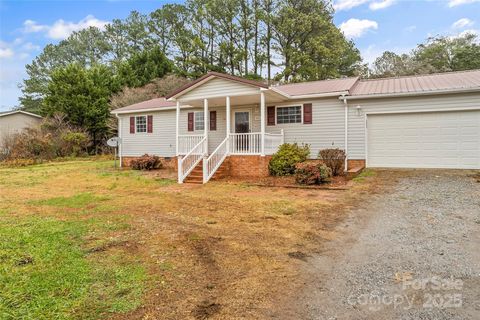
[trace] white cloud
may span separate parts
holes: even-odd
[[[96,27],[103,30],[108,22],[96,18],[92,15],[88,15],[83,19],[77,22],[78,23],[66,21],[62,19],[58,20],[51,26],[47,25],[41,25],[36,22],[32,20],[25,20],[24,25],[23,31],[26,33],[46,32],[47,37],[52,39],[61,40],[66,38],[73,32],[90,27]]]
[[[375,21],[365,19],[361,20],[352,18],[344,22],[340,26],[341,30],[347,38],[356,38],[360,37],[370,30],[374,30],[378,29],[378,23]]]
[[[404,31],[408,32],[412,32],[416,30],[417,27],[414,25],[410,25],[412,26],[409,26],[405,28],[404,27]]]
[[[386,8],[394,4],[396,0],[379,0],[381,1],[376,1],[369,4],[369,8],[372,10],[377,10]]]
[[[449,7],[453,7],[457,6],[471,3],[480,2],[480,0],[450,0],[448,4]]]
[[[348,10],[361,5],[371,0],[338,0],[333,4],[333,8],[337,11],[346,10]]]
[[[0,59],[7,58],[9,58],[13,56],[14,55],[14,51],[12,49],[8,48],[0,48]]]
[[[473,34],[479,36],[480,36],[480,30],[472,29],[467,29],[469,30],[465,30],[460,33],[459,33],[457,37],[462,37],[467,35],[468,34]]]
[[[27,51],[35,51],[40,50],[40,46],[38,45],[34,45],[33,43],[29,42],[25,43],[22,47],[22,49],[23,49]]]
[[[474,23],[473,21],[467,18],[461,18],[452,24],[452,28],[457,29],[461,29],[467,27],[471,27]]]

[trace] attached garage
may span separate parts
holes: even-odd
[[[440,112],[368,114],[366,121],[366,144],[367,166],[372,167],[436,168],[480,169],[480,110],[464,110],[462,111],[444,111]]]

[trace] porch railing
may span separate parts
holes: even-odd
[[[262,137],[260,132],[256,132],[254,133],[231,133],[230,136],[231,137],[229,142],[230,146],[230,154],[243,155],[254,155],[261,154],[262,150]],[[264,152],[268,155],[275,153],[280,145],[284,143],[284,135],[283,130],[279,133],[265,133],[264,144],[265,142]]]
[[[261,133],[255,132],[257,133],[230,133],[230,154],[242,154],[246,155],[253,154],[261,154]]]
[[[179,148],[178,150],[179,154],[186,154],[192,150],[204,137],[204,135],[180,135],[178,136],[179,140]]]
[[[228,144],[231,138],[231,137],[227,136],[205,161],[203,163],[203,183],[208,182],[215,173],[220,166],[228,155]]]
[[[198,164],[204,157],[208,153],[207,146],[207,138],[203,137],[187,154],[178,161],[178,182],[182,184],[184,180],[190,173]]]

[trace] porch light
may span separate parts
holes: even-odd
[[[357,104],[356,109],[357,116],[360,116],[361,114],[361,107],[362,106],[358,105]]]

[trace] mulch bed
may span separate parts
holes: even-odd
[[[232,182],[239,182],[246,183],[250,185],[262,187],[274,187],[291,188],[308,189],[341,190],[345,190],[349,189],[352,184],[347,178],[346,176],[339,176],[333,177],[330,183],[319,185],[300,185],[295,182],[295,176],[286,176],[278,177],[270,176],[260,178],[256,177],[248,178],[227,178],[227,181]]]

